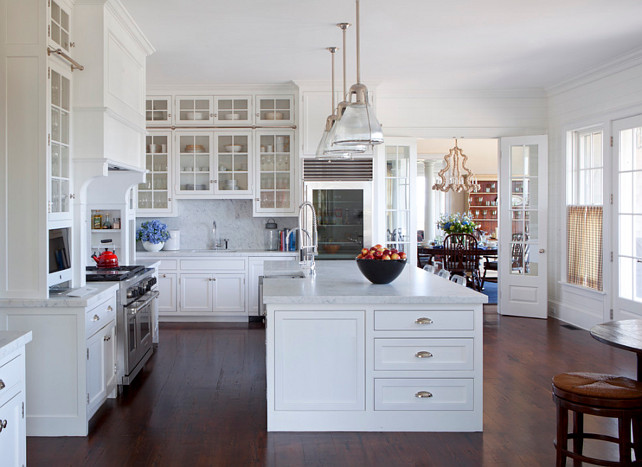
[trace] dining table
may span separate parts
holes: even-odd
[[[604,323],[593,326],[590,330],[590,335],[597,340],[601,342],[609,345],[636,353],[637,357],[637,380],[642,382],[642,319],[630,319],[626,320],[617,320]]]
[[[431,245],[423,245],[419,244],[417,249],[418,255],[428,257],[428,264],[432,264],[435,257],[442,255],[444,250],[443,246]],[[477,249],[476,251],[480,258],[483,257],[496,257],[498,254],[498,250],[497,246],[486,246],[478,245]]]

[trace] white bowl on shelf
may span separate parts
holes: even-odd
[[[227,152],[237,152],[241,151],[242,147],[242,145],[227,145],[223,148],[225,148]]]
[[[240,114],[236,113],[228,113],[224,114],[224,119],[227,120],[239,120],[240,118]]]
[[[277,112],[271,111],[265,113],[265,118],[269,120],[281,120],[283,119],[283,115],[281,112]]]

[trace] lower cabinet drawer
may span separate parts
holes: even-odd
[[[474,330],[474,311],[471,309],[462,309],[460,310],[416,310],[410,311],[398,310],[375,310],[374,315],[374,324],[375,330],[402,330],[425,331],[466,330]]]
[[[472,370],[474,366],[473,349],[473,338],[454,339],[444,338],[422,339],[393,339],[375,338],[374,343],[375,358],[374,365],[375,370]]]
[[[375,379],[375,410],[407,411],[418,411],[422,410],[433,411],[473,410],[474,406],[473,393],[473,379]]]
[[[114,294],[110,299],[100,304],[93,308],[86,311],[86,336],[91,336],[100,329],[116,317],[116,297]]]
[[[12,388],[22,380],[23,376],[22,376],[25,363],[25,359],[24,354],[21,353],[14,358],[8,361],[1,366],[0,367],[0,401],[2,401],[4,396],[10,392]]]

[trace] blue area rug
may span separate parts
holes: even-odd
[[[484,284],[484,288],[481,292],[488,296],[488,303],[491,304],[497,304],[497,288],[498,284],[493,282],[485,282]]]

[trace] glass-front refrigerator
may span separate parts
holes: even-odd
[[[322,182],[305,182],[305,189],[306,200],[312,202],[315,208],[317,217],[318,243],[318,254],[317,259],[354,259],[365,245],[369,247],[372,241],[372,182],[346,182],[342,181],[332,182],[324,181]],[[306,230],[311,232],[309,222],[306,218]]]

